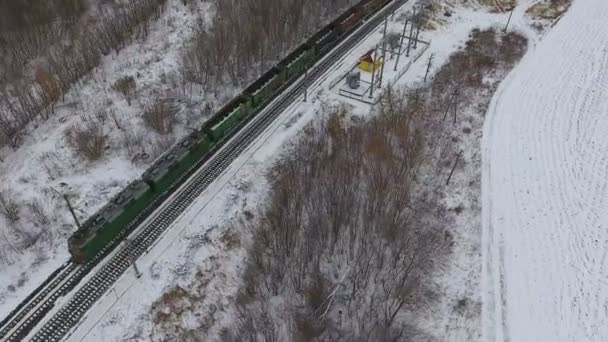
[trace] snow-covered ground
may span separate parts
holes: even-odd
[[[483,146],[483,202],[485,299],[484,322],[484,340],[509,341],[606,341],[608,337],[608,164],[608,73],[608,27],[605,20],[608,15],[608,2],[604,0],[577,0],[557,25],[536,44],[498,91],[485,123]]]
[[[150,25],[148,38],[141,40],[134,39],[132,43],[117,53],[105,57],[98,68],[66,94],[65,101],[58,104],[55,115],[46,121],[41,121],[30,125],[24,135],[22,144],[16,151],[4,146],[0,151],[3,161],[0,165],[0,192],[21,204],[21,219],[15,224],[10,224],[2,217],[0,223],[0,319],[4,317],[54,270],[68,259],[67,238],[76,228],[60,193],[68,193],[81,221],[90,216],[153,162],[154,154],[164,151],[156,147],[163,138],[172,141],[188,132],[185,128],[205,120],[200,112],[188,107],[181,111],[174,133],[169,138],[158,135],[144,127],[141,117],[144,105],[159,97],[180,97],[178,69],[181,51],[199,24],[198,17],[208,19],[211,15],[209,2],[198,2],[196,6],[185,7],[181,1],[169,1],[159,19]],[[103,127],[108,139],[107,150],[100,160],[92,163],[81,161],[64,140],[64,131],[74,124],[82,121],[82,114],[93,118],[100,110],[109,113]],[[123,96],[112,89],[114,82],[123,76],[133,76],[137,84],[137,92],[130,106]],[[150,156],[146,159],[133,162],[125,149],[125,137],[142,136],[142,146]],[[49,221],[42,225],[23,203],[37,198]],[[17,231],[42,235],[34,246],[26,249],[21,246]],[[110,112],[115,113],[122,129],[117,129]],[[230,95],[235,91],[227,89]]]
[[[244,250],[226,242],[225,233],[236,229],[229,224],[243,217],[245,211],[253,212],[265,198],[267,187],[264,175],[284,145],[290,141],[306,123],[315,118],[315,113],[321,105],[334,105],[346,102],[353,105],[356,115],[367,115],[370,107],[357,101],[341,97],[328,89],[328,84],[350,67],[359,56],[374,46],[381,32],[381,27],[373,37],[363,42],[311,91],[308,103],[296,103],[285,112],[265,134],[261,137],[176,221],[174,225],[149,253],[139,259],[139,267],[145,274],[137,280],[132,272],[125,274],[116,284],[92,309],[67,341],[86,341],[149,340],[155,328],[151,307],[170,288],[180,286],[197,295],[196,299],[187,297],[176,307],[169,307],[167,314],[176,314],[185,328],[200,329],[202,323],[209,330],[205,331],[208,340],[217,335],[222,322],[232,319],[231,305],[243,267]],[[465,151],[465,167],[459,169],[453,180],[455,189],[453,197],[445,199],[449,206],[463,205],[466,209],[457,222],[453,261],[438,280],[444,292],[437,311],[429,315],[425,327],[437,340],[468,341],[478,339],[481,335],[480,303],[481,253],[481,215],[479,205],[479,193],[471,183],[480,180],[480,144],[483,113],[467,110],[462,116],[472,116],[470,124],[478,126],[461,143]],[[426,58],[433,53],[435,67],[442,65],[450,54],[466,41],[469,33],[473,28],[502,27],[507,21],[508,14],[491,14],[484,10],[455,8],[452,17],[446,19],[446,25],[435,32],[424,32],[420,37],[431,42],[429,49],[396,84],[401,86],[415,84],[423,79],[426,69]],[[513,27],[535,35],[524,18],[524,8],[514,13]],[[454,309],[462,298],[471,308],[464,313],[455,313]],[[249,232],[238,232],[244,245]]]

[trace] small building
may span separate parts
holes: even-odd
[[[361,57],[360,62],[360,69],[367,72],[373,72],[381,67],[383,63],[383,60],[381,56],[379,56],[375,50],[369,50],[365,55]]]

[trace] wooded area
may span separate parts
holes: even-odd
[[[491,29],[486,31],[474,30],[464,48],[453,54],[445,65],[440,68],[430,82],[415,89],[386,89],[369,122],[354,120],[344,108],[326,113],[326,119],[309,125],[269,175],[271,189],[268,203],[261,208],[259,217],[249,222],[245,231],[255,232],[242,285],[236,301],[239,322],[224,330],[223,341],[408,341],[423,334],[416,325],[416,317],[440,297],[433,279],[449,255],[453,241],[452,221],[464,208],[447,208],[444,200],[450,190],[449,182],[462,152],[458,150],[458,136],[469,132],[453,130],[460,111],[468,106],[488,104],[498,82],[487,82],[486,78],[495,73],[504,75],[525,52],[528,41],[518,33],[500,34]],[[480,188],[479,179],[468,186]],[[476,109],[477,115],[483,115],[485,107]],[[468,305],[466,299],[456,305]]]
[[[212,90],[227,84],[234,86],[243,85],[255,79],[322,27],[358,1],[352,0],[252,0],[243,2],[238,0],[215,0],[216,13],[210,29],[202,28],[196,35],[188,52],[184,54],[182,65],[182,74],[185,80],[202,85],[205,90]]]
[[[147,35],[147,25],[150,19],[159,17],[162,7],[167,0],[143,0],[131,1],[123,5],[107,8],[98,8],[94,18],[82,18],[86,8],[84,0],[22,1],[5,0],[0,3],[0,59],[2,63],[0,69],[0,144],[18,145],[22,129],[40,115],[44,120],[53,115],[55,105],[70,88],[100,64],[102,57],[123,48],[133,38],[144,39]]]

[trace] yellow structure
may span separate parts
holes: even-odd
[[[373,72],[381,67],[383,63],[383,59],[379,56],[376,56],[375,50],[371,50],[365,55],[360,59],[360,63],[359,66],[361,70],[368,72]]]

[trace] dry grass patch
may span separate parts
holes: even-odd
[[[492,12],[497,13],[502,13],[510,11],[513,8],[517,5],[517,0],[478,0],[479,4],[487,8]]]
[[[419,16],[419,20],[418,24],[422,30],[427,31],[432,31],[437,29],[445,24],[447,16],[448,11],[444,3],[436,0],[432,0],[423,5],[423,9]]]
[[[174,127],[177,122],[177,111],[171,104],[169,100],[165,99],[160,99],[146,106],[143,116],[144,123],[150,128],[161,134],[168,134],[172,132]]]
[[[494,13],[504,13],[509,11],[517,5],[517,0],[432,0],[426,0],[421,3],[422,9],[420,14],[418,23],[421,28],[426,31],[430,31],[435,30],[444,25],[449,17],[454,13],[454,9],[458,7],[485,8]]]
[[[83,117],[82,123],[76,124],[65,131],[65,137],[68,144],[80,157],[88,161],[95,161],[100,159],[104,154],[107,141],[107,137],[104,130],[103,121],[99,118],[91,118],[84,116]]]
[[[558,18],[567,11],[571,4],[571,0],[545,0],[534,5],[527,9],[526,14],[535,19],[553,20]]]
[[[227,231],[222,235],[221,240],[229,251],[233,249],[241,246],[241,240],[239,232],[231,229]]]

